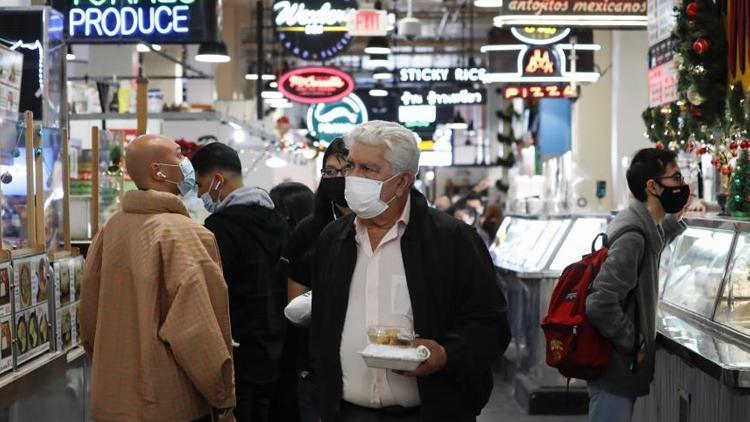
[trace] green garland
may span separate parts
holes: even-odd
[[[677,14],[675,60],[679,73],[678,90],[681,99],[689,104],[688,113],[684,116],[686,128],[719,125],[724,116],[727,74],[727,45],[724,26],[719,7],[711,0],[688,0],[674,7]]]

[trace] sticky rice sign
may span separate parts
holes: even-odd
[[[67,41],[84,43],[109,42],[147,42],[163,44],[173,44],[194,43],[215,40],[217,35],[217,0],[53,0],[53,7],[61,11],[65,16],[64,31]]]

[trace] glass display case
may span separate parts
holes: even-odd
[[[606,231],[607,223],[607,219],[602,217],[588,217],[584,218],[577,218],[550,265],[548,270],[559,274],[569,265],[581,259],[582,256],[591,252],[591,246],[593,241],[597,235]]]
[[[717,299],[731,251],[734,234],[730,229],[691,227],[677,240],[663,291],[662,300],[695,313],[706,318],[712,318]]]
[[[512,219],[504,221],[503,225],[490,249],[491,255],[496,266],[502,269],[518,272],[538,272],[544,269],[570,225],[571,219],[556,219],[544,220],[512,217]]]
[[[750,268],[748,261],[750,257],[750,233],[741,233],[738,237],[727,278],[715,316],[715,320],[745,334],[750,335]]]

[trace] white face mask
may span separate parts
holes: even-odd
[[[345,197],[350,209],[359,217],[366,220],[374,218],[386,211],[389,205],[395,198],[395,196],[387,202],[382,201],[380,197],[383,184],[401,175],[397,174],[384,181],[375,180],[353,176],[347,176],[345,184]]]

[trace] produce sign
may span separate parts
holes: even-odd
[[[368,115],[367,108],[359,97],[355,94],[350,94],[339,101],[334,103],[318,104],[310,107],[307,114],[307,124],[309,132],[320,141],[325,143],[329,143],[336,138],[345,135],[359,125],[368,121]]]
[[[303,1],[277,0],[273,6],[273,24],[279,40],[284,48],[291,53],[303,59],[310,60],[327,60],[337,55],[345,50],[352,40],[348,26],[350,18],[358,7],[356,0],[311,0]]]
[[[142,41],[156,43],[195,43],[214,40],[217,34],[217,0],[52,0],[53,7],[65,14],[64,28],[67,39],[74,42],[137,42]]]
[[[337,102],[353,92],[355,83],[351,76],[344,72],[330,67],[309,67],[292,70],[282,75],[279,81],[279,91],[286,97],[296,102],[308,104]]]

